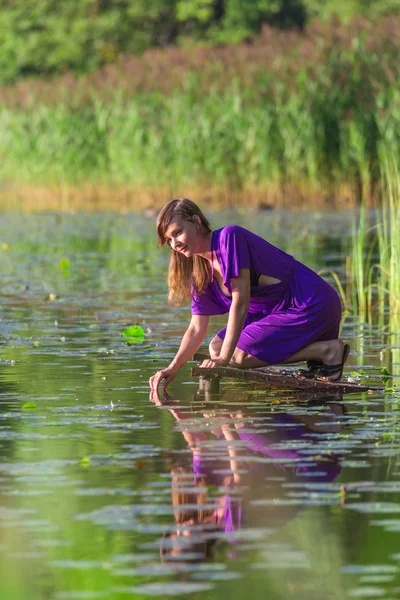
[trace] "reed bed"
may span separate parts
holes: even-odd
[[[304,33],[278,32],[267,27],[254,43],[235,47],[153,50],[140,57],[126,57],[94,74],[79,79],[72,75],[49,81],[27,80],[0,90],[3,102],[0,111],[0,174],[3,191],[45,187],[62,190],[86,186],[112,189],[179,190],[182,194],[187,188],[223,190],[221,198],[240,193],[262,197],[261,190],[269,190],[274,203],[290,201],[287,195],[296,191],[303,205],[316,198],[339,205],[380,197],[382,167],[379,149],[383,141],[388,142],[395,161],[400,159],[398,124],[400,120],[400,19],[392,19],[373,24],[360,19],[347,26],[334,22],[323,25],[315,21]]]
[[[384,337],[384,341],[380,355],[382,363],[386,366],[386,372],[398,377],[400,373],[400,233],[399,229],[400,219],[400,173],[398,165],[390,150],[390,146],[382,143],[380,147],[380,163],[382,167],[382,200],[371,221],[371,215],[362,205],[358,223],[354,225],[349,260],[349,276],[350,298],[346,299],[352,310],[357,315],[361,324],[366,321],[377,323]],[[394,387],[390,383],[389,390],[397,387],[395,382]]]

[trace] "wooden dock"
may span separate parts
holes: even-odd
[[[192,376],[199,376],[212,384],[213,391],[217,393],[221,378],[231,378],[252,383],[262,383],[267,389],[308,391],[314,394],[320,394],[335,395],[366,392],[371,393],[384,393],[384,386],[360,384],[359,382],[348,381],[344,378],[338,382],[325,382],[298,376],[293,370],[279,366],[273,367],[262,367],[251,369],[241,369],[228,366],[213,368],[205,368],[198,366],[194,366],[191,371]],[[209,359],[209,355],[195,354],[194,359],[200,361]]]

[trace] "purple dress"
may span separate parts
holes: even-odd
[[[336,339],[338,335],[341,316],[341,304],[339,296],[333,288],[317,274],[285,252],[274,246],[259,236],[237,225],[230,225],[212,232],[211,252],[215,254],[221,269],[224,284],[231,294],[230,279],[239,276],[241,268],[249,268],[251,273],[262,274],[279,279],[280,283],[263,286],[251,286],[249,310],[237,346],[242,351],[269,364],[277,364],[289,358],[313,342]],[[214,277],[204,294],[194,294],[192,301],[192,315],[220,315],[228,313],[232,300],[223,294]],[[226,332],[225,328],[216,334],[223,340]]]

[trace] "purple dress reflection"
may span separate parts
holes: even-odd
[[[258,433],[246,425],[243,431],[236,429],[237,439],[245,444],[239,446],[248,451],[242,458],[251,479],[256,479],[260,477],[267,481],[269,477],[283,476],[285,482],[298,480],[302,483],[309,481],[323,483],[332,482],[339,474],[341,470],[339,459],[336,455],[331,455],[319,461],[307,459],[297,447],[303,444],[305,434],[309,433],[306,426],[287,413],[279,413],[268,415],[273,419],[267,423],[271,426],[271,433]],[[193,458],[193,468],[195,479],[204,478],[207,485],[226,486],[226,477],[231,471],[229,461],[221,459],[213,454],[209,455],[206,448],[205,451],[194,451]],[[220,520],[220,526],[225,533],[231,533],[240,529],[242,525],[242,498],[240,494],[235,494],[233,487],[231,492],[225,493],[222,504],[223,510]],[[265,456],[275,459],[271,463],[251,462],[251,458]],[[293,518],[301,506],[291,507],[289,518]],[[288,516],[288,510],[283,509],[285,521]],[[293,447],[284,448],[286,443]],[[250,459],[246,465],[246,458]]]

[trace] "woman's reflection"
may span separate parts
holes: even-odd
[[[163,560],[200,560],[210,555],[211,548],[219,537],[231,542],[240,539],[239,531],[244,528],[277,528],[294,516],[299,508],[299,504],[273,502],[284,496],[286,484],[297,482],[304,485],[308,481],[325,483],[333,481],[340,472],[339,457],[331,453],[310,452],[319,433],[336,432],[343,427],[336,417],[343,413],[343,405],[336,403],[329,404],[327,410],[315,412],[305,409],[303,415],[272,411],[251,418],[241,409],[233,413],[204,413],[200,418],[184,409],[167,394],[162,397],[154,390],[149,397],[157,406],[168,408],[176,420],[191,451],[190,464],[171,469],[172,479],[172,499],[175,521],[175,528],[164,537],[161,549]]]

